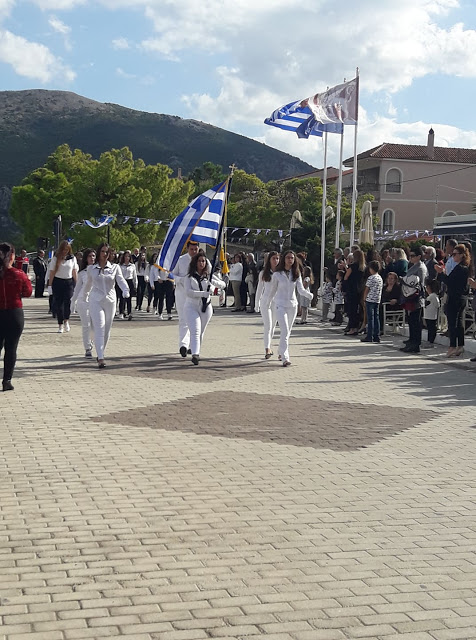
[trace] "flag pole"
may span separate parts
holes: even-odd
[[[324,131],[324,159],[323,178],[322,183],[323,187],[322,202],[321,227],[321,249],[320,272],[320,285],[322,288],[324,281],[325,253],[326,225],[325,215],[327,198],[327,144],[328,132]]]
[[[225,203],[223,212],[217,237],[217,243],[215,251],[213,257],[211,265],[211,270],[210,277],[213,275],[217,261],[218,259],[223,238],[224,223],[226,216],[228,204],[228,199],[231,191],[231,187],[233,175],[236,168],[234,162],[230,167],[230,172],[229,176],[227,180],[227,185]]]
[[[357,176],[358,172],[357,159],[357,144],[358,122],[359,98],[359,67],[356,70],[357,83],[356,92],[356,119],[354,137],[354,148],[353,171],[352,205],[351,212],[350,246],[352,246],[355,241],[355,222],[357,198]]]
[[[338,248],[340,245],[340,237],[341,215],[342,188],[343,170],[343,157],[344,135],[344,125],[342,125],[341,139],[340,144],[340,153],[339,168],[337,201],[336,224],[335,244],[335,248]]]

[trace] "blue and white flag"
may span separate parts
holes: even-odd
[[[170,225],[157,262],[158,267],[167,271],[173,270],[188,240],[206,243],[216,248],[219,228],[225,205],[227,190],[228,179],[201,194],[188,205]]]
[[[342,133],[344,125],[357,125],[358,113],[358,94],[359,78],[358,77],[348,82],[331,88],[326,91],[302,100],[290,103],[274,111],[270,118],[265,119],[264,123],[286,130],[293,131],[301,138],[307,138],[311,135],[322,136],[322,132]]]
[[[97,224],[92,223],[90,220],[84,220],[83,223],[84,225],[89,227],[93,229],[98,229],[108,225],[109,224],[114,220],[113,216],[110,216],[102,215]]]
[[[296,133],[299,138],[309,138],[310,135],[322,137],[324,131],[335,133],[342,133],[342,124],[330,124],[324,125],[316,120],[316,117],[308,106],[302,106],[304,101],[296,101],[281,107],[273,112],[271,116],[263,121],[267,124],[278,128]]]

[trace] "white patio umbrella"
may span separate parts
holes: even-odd
[[[372,203],[368,200],[363,203],[361,210],[361,226],[359,236],[359,242],[362,243],[374,244],[374,235],[372,215]]]

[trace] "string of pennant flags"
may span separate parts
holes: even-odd
[[[263,233],[267,236],[271,233],[276,234],[282,239],[285,230],[279,229],[273,229],[269,228],[265,229],[259,228],[259,229],[240,227],[224,227],[224,231],[231,237],[241,231],[245,232],[239,237],[246,237],[251,234],[256,235]],[[99,218],[97,222],[93,222],[90,220],[84,220],[72,223],[70,228],[73,229],[79,226],[86,226],[93,229],[98,229],[106,226],[114,222],[118,222],[120,220],[110,215],[104,215]],[[167,220],[159,220],[142,218],[130,216],[125,216],[121,219],[122,224],[131,224],[135,225],[142,224],[152,224],[158,226],[165,226],[169,227],[173,221]]]

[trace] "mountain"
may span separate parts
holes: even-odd
[[[313,167],[292,156],[240,135],[194,120],[189,120],[174,116],[143,112],[108,103],[100,103],[70,92],[42,90],[0,91],[0,185],[12,186],[18,184],[32,170],[44,164],[48,156],[61,144],[66,143],[96,157],[106,150],[128,146],[136,158],[141,158],[148,164],[163,163],[175,170],[181,168],[183,176],[206,161],[221,165],[226,172],[231,162],[249,173],[254,173],[264,181],[288,177],[312,171]]]

